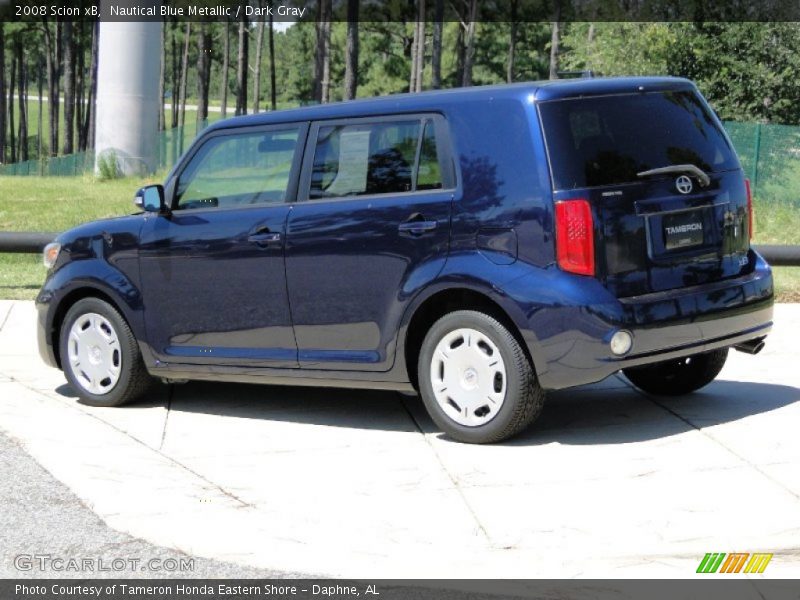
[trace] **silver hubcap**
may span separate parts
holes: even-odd
[[[122,356],[118,335],[107,318],[95,313],[86,313],[78,318],[70,329],[68,339],[68,357],[73,374],[78,383],[84,390],[96,395],[102,395],[111,391],[120,379]]]
[[[479,426],[489,422],[497,415],[505,400],[507,379],[505,365],[499,350],[489,337],[474,329],[462,328],[453,331],[444,336],[437,345],[433,355],[430,373],[434,396],[442,410],[456,423],[466,426]]]

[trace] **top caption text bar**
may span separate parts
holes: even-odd
[[[800,21],[800,3],[793,0],[520,0],[515,4],[506,0],[465,0],[458,2],[428,0],[425,4],[426,20],[496,22],[649,21]],[[0,0],[0,20],[15,22],[68,21],[226,21],[273,21],[278,22],[311,21],[319,19],[320,7],[326,3],[320,0],[248,1],[216,0],[166,0],[162,2],[127,0]],[[415,1],[395,2],[389,0],[361,0],[357,20],[410,22],[416,19]],[[329,0],[331,5],[329,21],[347,21],[347,0]],[[471,20],[473,1],[475,12]]]

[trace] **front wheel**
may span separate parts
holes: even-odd
[[[60,331],[60,350],[61,364],[67,380],[79,395],[81,402],[93,406],[120,406],[141,397],[149,388],[153,381],[143,363],[137,343],[127,323],[115,308],[106,302],[97,298],[84,298],[75,303],[66,314]]]
[[[532,423],[541,411],[545,395],[538,383],[532,366],[519,343],[504,325],[487,314],[467,310],[450,313],[438,320],[431,328],[423,341],[418,364],[418,373],[421,396],[432,419],[449,436],[460,441],[472,443],[490,443],[504,440],[520,432]]]
[[[642,366],[623,369],[625,376],[637,387],[646,392],[654,395],[671,396],[678,396],[691,393],[711,383],[721,371],[726,361],[728,349],[724,348],[718,350]]]

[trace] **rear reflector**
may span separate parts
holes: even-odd
[[[749,179],[745,179],[745,183],[746,191],[747,201],[748,223],[749,235],[750,240],[752,240],[754,232],[754,222],[753,207],[751,187]]]
[[[583,199],[556,202],[555,206],[557,262],[560,268],[565,271],[578,274],[594,276],[595,270],[593,224],[591,207],[588,201]]]

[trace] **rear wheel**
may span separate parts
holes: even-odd
[[[69,383],[79,395],[81,402],[93,406],[120,406],[141,397],[149,388],[153,382],[144,366],[137,343],[128,325],[116,309],[106,302],[97,298],[84,298],[75,303],[66,314],[60,331],[60,354],[62,367]]]
[[[691,393],[711,383],[721,371],[725,364],[728,353],[728,348],[643,366],[624,369],[623,373],[634,385],[646,392],[654,395],[677,396]]]
[[[541,411],[545,394],[538,384],[531,364],[517,340],[504,325],[489,315],[474,311],[457,311],[444,316],[433,325],[423,341],[418,364],[420,391],[427,410],[436,424],[455,440],[473,443],[488,443],[502,441],[520,432],[534,421]]]

